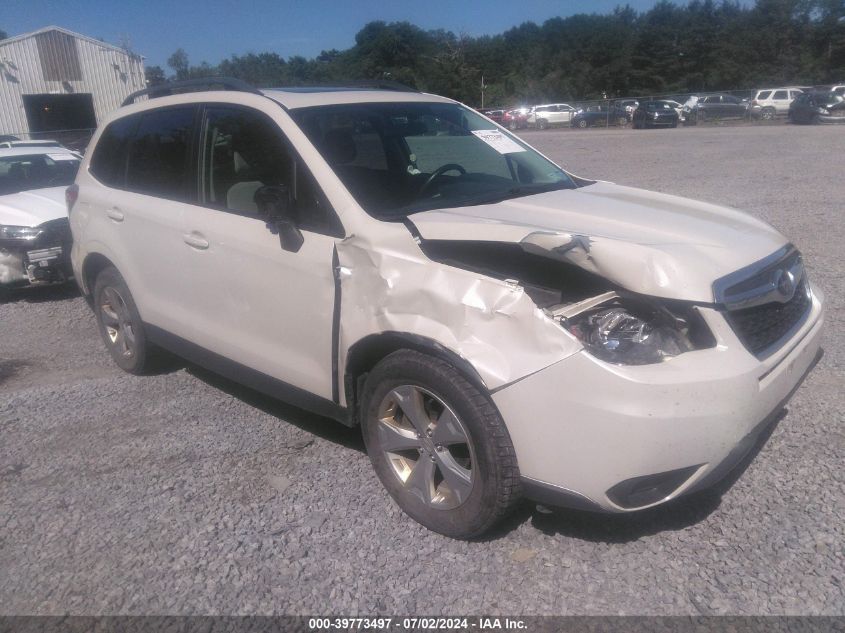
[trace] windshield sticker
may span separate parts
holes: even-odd
[[[527,151],[524,148],[508,137],[504,135],[498,130],[493,129],[491,130],[472,130],[472,134],[479,138],[499,153],[502,154]]]
[[[79,158],[72,154],[58,153],[51,153],[46,155],[51,159],[55,161],[75,161]]]

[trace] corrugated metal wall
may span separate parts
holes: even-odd
[[[62,30],[56,29],[60,33],[67,33],[73,37],[44,37],[45,29],[20,38],[0,41],[0,134],[25,134],[30,132],[22,98],[23,94],[55,94],[92,93],[97,122],[117,108],[129,93],[145,88],[143,60],[109,45]],[[75,44],[82,79],[73,79],[73,73],[65,80],[45,80],[45,65],[40,58],[38,40],[40,36],[42,50],[50,50],[50,60],[44,60],[48,71],[55,77],[57,70],[56,58],[67,55],[69,61],[73,54],[68,48]],[[72,62],[65,67],[73,68]]]

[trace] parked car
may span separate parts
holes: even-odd
[[[791,123],[845,123],[845,96],[836,92],[831,91],[822,93],[803,93],[798,95],[789,106],[788,116]]]
[[[527,119],[528,126],[533,126],[539,129],[545,129],[551,126],[558,125],[569,124],[575,113],[575,108],[568,104],[543,104],[534,106],[529,113]]]
[[[696,97],[692,106],[688,105],[692,99],[686,103],[684,108],[686,123],[693,124],[711,119],[746,118],[748,114],[749,106],[748,102],[732,95],[724,94],[704,94]]]
[[[516,109],[506,111],[502,119],[502,125],[512,130],[522,129],[528,126],[528,118],[529,108],[518,108]]]
[[[781,409],[817,356],[823,317],[823,294],[809,282],[800,253],[770,225],[734,209],[572,176],[506,130],[490,130],[488,121],[456,101],[427,94],[382,90],[256,90],[230,81],[231,90],[156,97],[116,110],[99,127],[68,196],[75,277],[91,303],[104,344],[119,367],[137,375],[149,369],[157,349],[166,348],[230,378],[347,424],[360,426],[375,472],[396,503],[419,523],[451,537],[470,538],[485,532],[524,495],[542,503],[624,513],[660,504],[712,484],[730,471],[766,430],[770,413]]]
[[[639,105],[639,101],[634,99],[624,99],[613,102],[610,104],[618,110],[624,111],[628,122],[632,121],[633,113]]]
[[[0,285],[4,290],[11,287],[64,281],[70,278],[71,270],[69,258],[71,237],[65,202],[65,189],[74,182],[81,156],[61,148],[17,147],[0,149]]]
[[[759,117],[765,120],[770,120],[779,115],[787,115],[791,102],[799,95],[803,93],[804,89],[793,87],[786,87],[784,88],[779,88],[758,90],[751,102],[750,114],[755,117]]]
[[[641,103],[633,113],[632,122],[634,129],[645,129],[651,127],[670,127],[674,128],[678,126],[679,118],[678,114],[670,102],[666,101],[649,101]]]
[[[614,106],[602,105],[594,105],[578,109],[572,119],[571,124],[572,127],[584,128],[596,126],[625,125],[629,122],[627,111],[618,109]]]
[[[495,109],[491,110],[484,110],[480,112],[500,125],[503,124],[503,120],[505,111],[500,109]]]
[[[676,100],[670,99],[664,99],[663,101],[670,104],[671,106],[676,112],[678,114],[679,122],[684,122],[685,119],[684,114],[684,108],[683,104]]]

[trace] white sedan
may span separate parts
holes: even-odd
[[[0,148],[0,288],[66,281],[72,274],[69,259],[71,241],[64,190],[73,182],[81,160],[81,155],[62,147],[22,147]]]

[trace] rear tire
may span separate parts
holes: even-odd
[[[137,375],[145,374],[157,367],[162,358],[161,350],[149,342],[139,312],[126,283],[115,267],[107,267],[98,274],[95,281],[93,295],[95,316],[101,336],[114,362],[126,372]]]
[[[376,474],[399,507],[412,518],[429,529],[453,538],[470,539],[485,533],[510,510],[520,498],[520,477],[515,452],[505,425],[490,399],[453,366],[441,359],[411,350],[400,350],[384,358],[367,377],[361,402],[360,416],[365,444]]]

